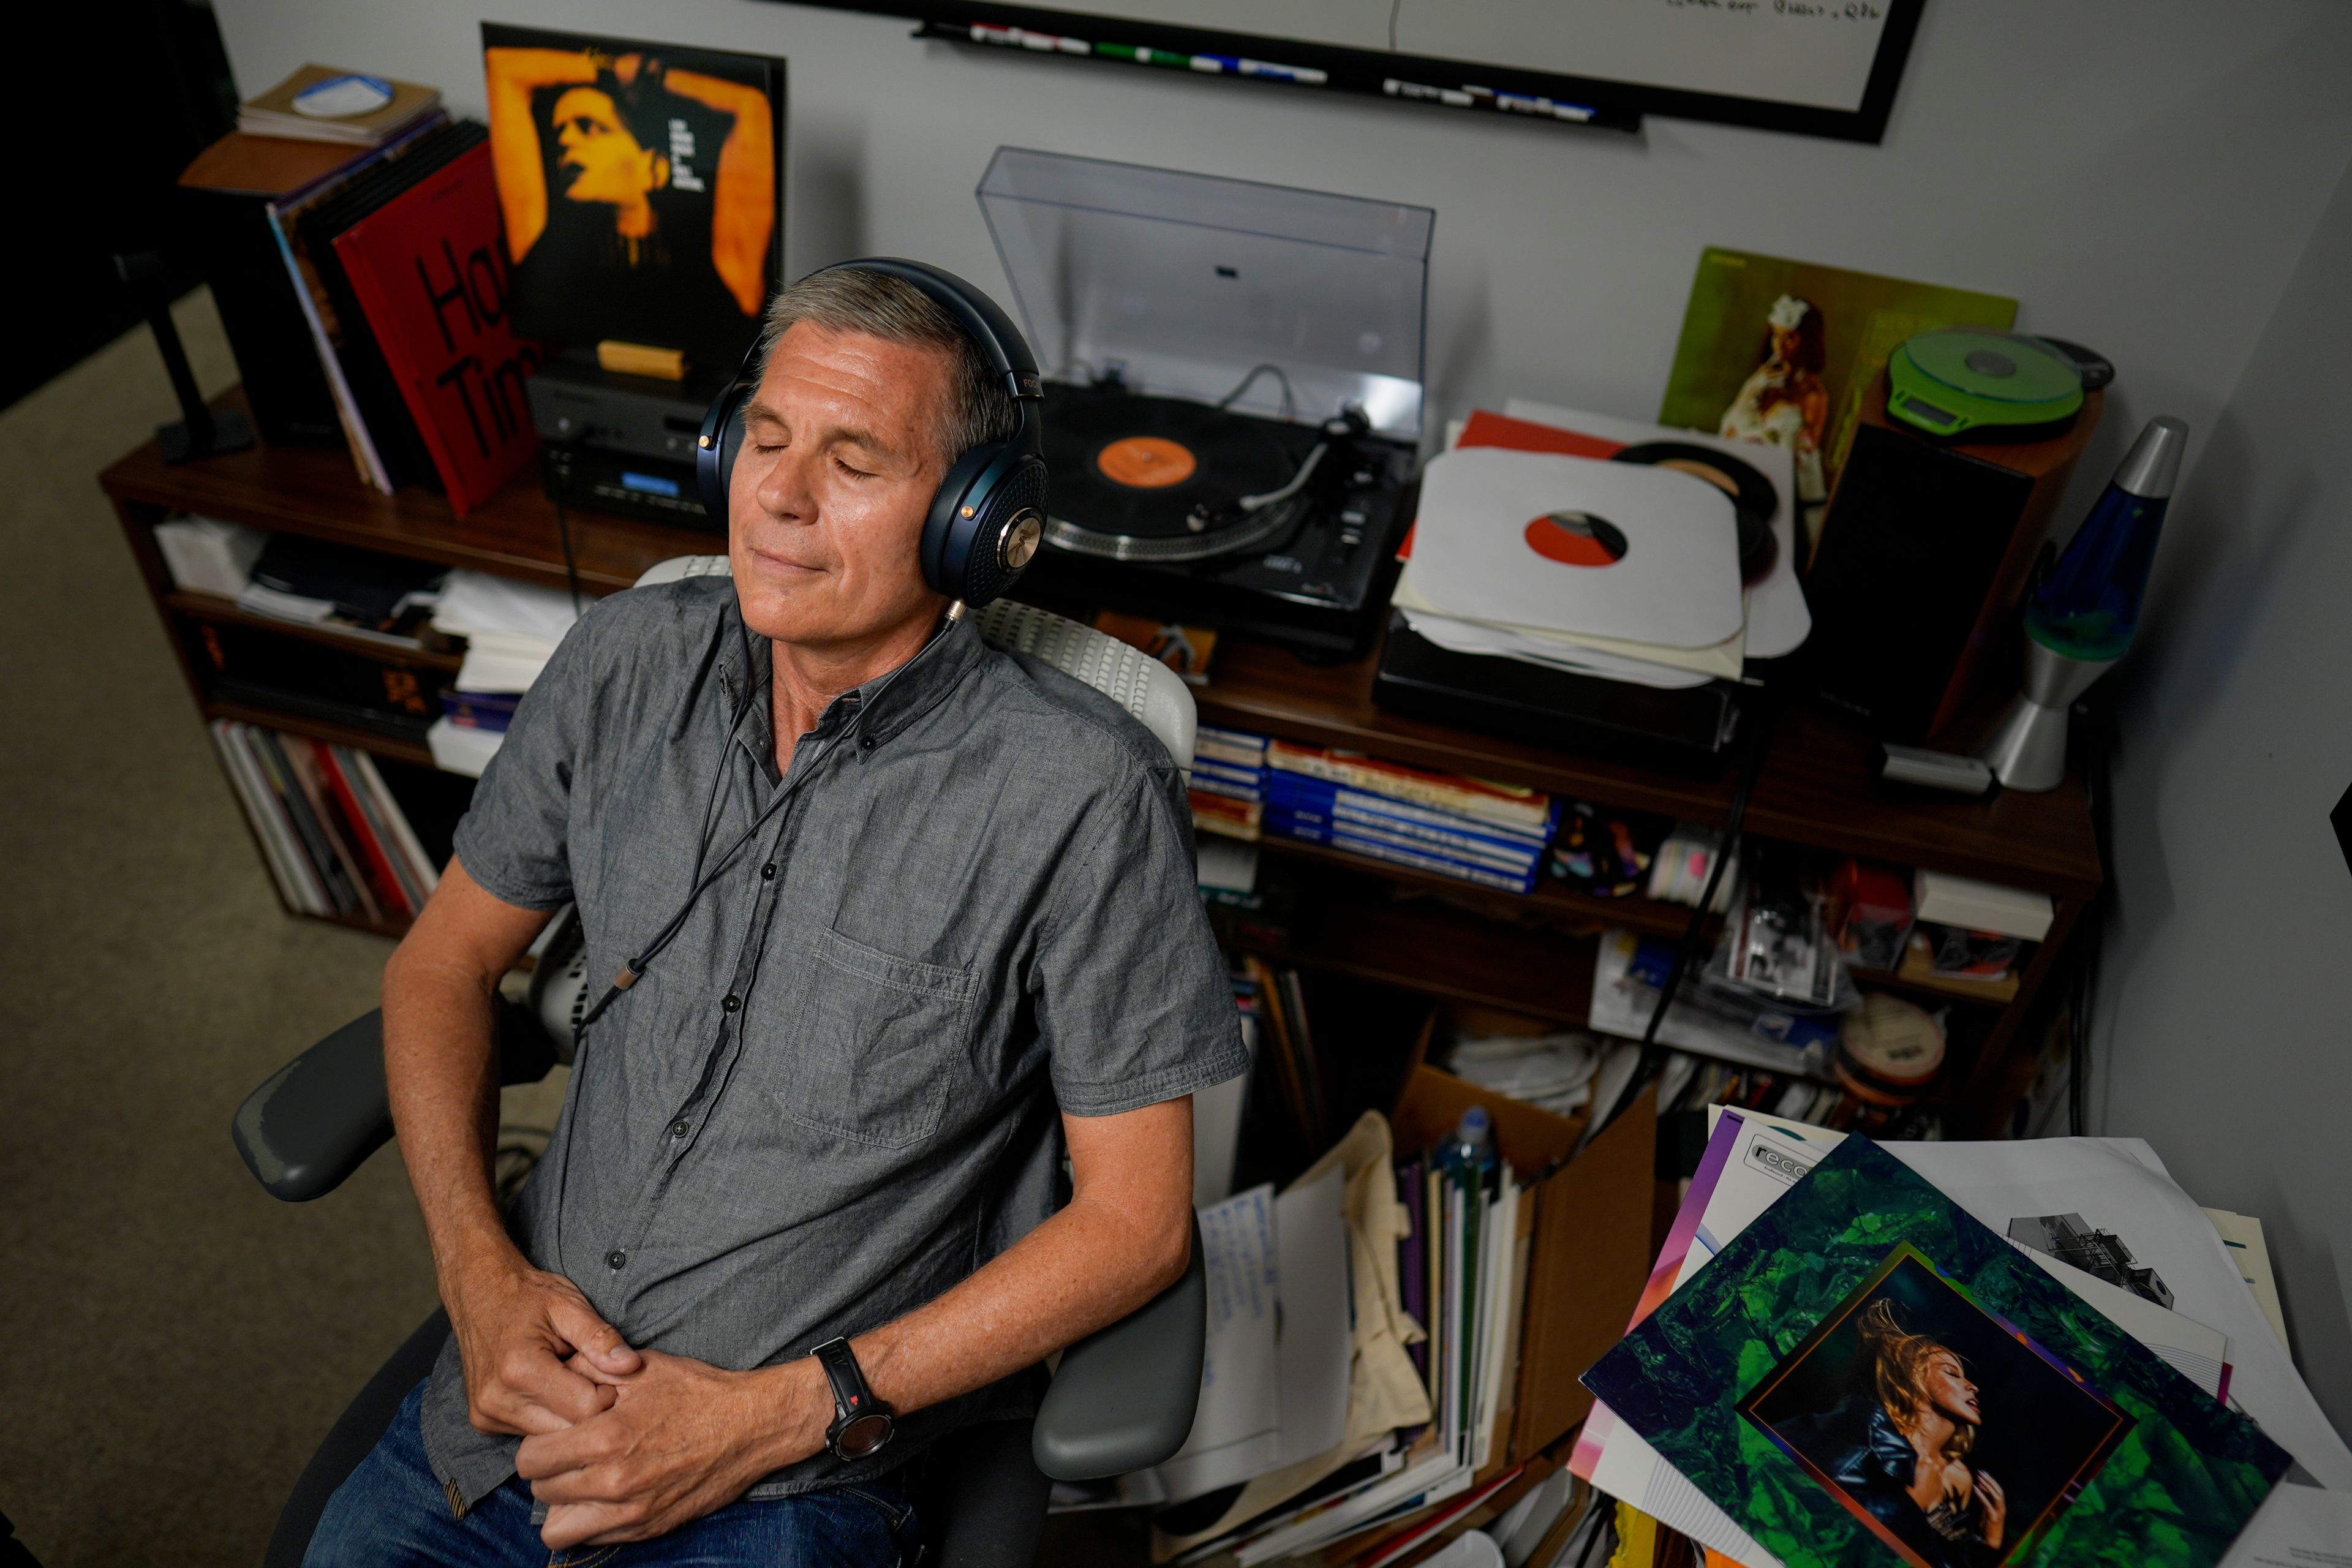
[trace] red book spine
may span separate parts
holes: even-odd
[[[461,517],[493,494],[535,454],[538,444],[522,383],[542,362],[540,345],[514,334],[509,311],[509,284],[489,149],[484,144],[459,157],[335,238],[335,249],[447,491],[453,510]]]
[[[379,902],[397,916],[413,919],[416,912],[373,830],[367,812],[363,809],[331,746],[312,742],[312,749],[346,825],[348,835],[354,842]]]

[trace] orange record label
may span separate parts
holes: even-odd
[[[1560,510],[1541,515],[1527,524],[1523,534],[1528,546],[1541,557],[1560,563],[1588,567],[1608,567],[1622,559],[1629,546],[1623,532],[1604,520],[1580,511]]]
[[[1149,436],[1121,438],[1107,444],[1097,455],[1096,465],[1105,477],[1117,483],[1132,488],[1152,489],[1169,488],[1190,479],[1197,469],[1197,459],[1191,450],[1173,440]]]

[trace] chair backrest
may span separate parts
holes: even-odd
[[[972,615],[982,638],[992,646],[1034,657],[1111,698],[1158,737],[1181,771],[1191,772],[1197,724],[1195,704],[1188,686],[1165,665],[1125,643],[1061,616],[1000,598]],[[728,575],[730,563],[724,555],[681,556],[657,563],[640,575],[635,585],[644,586],[704,575]]]

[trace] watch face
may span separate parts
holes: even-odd
[[[836,1454],[842,1458],[854,1460],[869,1455],[883,1446],[892,1433],[893,1422],[889,1415],[875,1412],[855,1417],[840,1429],[834,1444]]]

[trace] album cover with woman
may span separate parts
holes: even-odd
[[[482,24],[491,148],[510,268],[516,326],[525,336],[581,347],[609,340],[682,351],[695,363],[730,368],[750,344],[781,270],[785,62],[766,57]]]
[[[2018,308],[2014,299],[1709,247],[1699,258],[1658,423],[1789,449],[1794,456],[1801,524],[1809,547],[1848,447],[1864,399],[1895,347],[1916,333],[1958,324],[2009,329]]]
[[[1866,1138],[1851,1136],[1588,1372],[1583,1382],[1785,1568],[2005,1568],[2011,1564],[2217,1564],[2291,1460],[2250,1421],[2210,1397]]]

